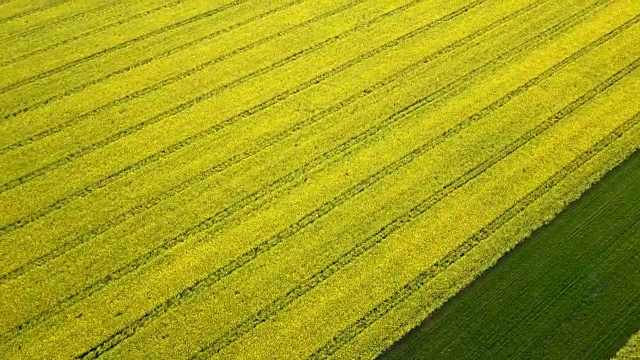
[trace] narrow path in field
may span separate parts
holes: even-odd
[[[494,266],[386,352],[379,359],[433,358],[442,359],[609,359],[640,326],[640,247],[640,151],[611,172],[550,223],[532,234],[531,238],[506,255]]]

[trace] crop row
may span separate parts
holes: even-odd
[[[487,11],[485,0],[437,11],[419,1],[379,12],[367,21],[335,30],[321,42],[310,36],[311,44],[268,66],[258,65],[231,82],[258,73],[233,89],[212,87],[194,98],[185,87],[175,106],[148,117],[137,98],[130,105],[148,120],[166,115],[167,121],[136,134],[136,124],[90,145],[86,154],[61,158],[65,163],[47,173],[4,190],[0,197],[23,199],[43,185],[51,187],[41,209],[32,204],[20,210],[17,201],[4,204],[26,215],[5,223],[0,241],[0,256],[12,264],[0,278],[0,290],[8,306],[3,311],[0,350],[10,356],[40,351],[91,358],[102,356],[144,356],[143,350],[166,355],[191,353],[199,359],[221,352],[231,356],[257,355],[275,347],[282,356],[309,355],[323,357],[344,351],[438,278],[456,276],[456,266],[554,188],[633,129],[640,117],[631,105],[637,92],[638,51],[633,49],[639,16],[633,17],[627,0],[561,4],[550,1],[523,1]],[[394,29],[361,49],[352,45],[374,33]],[[431,19],[406,29],[406,17],[431,14]],[[124,148],[142,152],[133,163],[128,149],[110,163],[103,161]],[[365,8],[348,4],[339,23]],[[35,153],[46,151],[46,136],[22,147],[41,146]],[[310,331],[315,335],[302,343],[286,342]],[[98,123],[84,122],[85,127],[104,137]],[[80,179],[82,172],[94,168],[92,178]],[[65,176],[77,185],[57,186]],[[216,121],[204,115],[214,106]],[[188,328],[177,325],[186,318],[193,325]],[[304,318],[319,318],[321,322],[305,323]],[[66,136],[64,128],[50,137]],[[411,259],[398,269],[399,259]],[[160,333],[168,341],[153,341]],[[27,246],[34,252],[17,252]]]

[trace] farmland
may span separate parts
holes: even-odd
[[[631,158],[610,173],[546,226],[539,229],[526,241],[500,259],[497,265],[483,274],[388,351],[381,359],[433,358],[440,359],[610,359],[640,326],[640,272],[636,271],[640,265],[640,154],[636,152]]]
[[[640,3],[635,0],[501,0],[211,1],[7,1],[0,1],[0,217],[0,353],[3,359],[56,358],[373,358],[434,311],[638,148],[640,141]]]
[[[619,360],[624,360],[637,359],[640,355],[640,333],[638,333],[629,340],[628,344],[625,345],[616,355],[614,359]]]

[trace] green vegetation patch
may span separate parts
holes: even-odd
[[[609,174],[549,224],[535,232],[530,238],[500,260],[496,266],[488,271],[383,354],[379,359],[431,358],[439,359],[610,359],[640,327],[640,219],[640,152],[636,152],[633,156]]]

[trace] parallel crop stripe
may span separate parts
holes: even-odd
[[[640,113],[638,113],[567,165],[500,215],[489,224],[478,231],[433,265],[375,307],[354,323],[341,331],[322,347],[312,354],[311,359],[319,359],[328,357],[345,345],[376,321],[413,294],[432,279],[468,253],[484,240],[556,185],[566,177],[640,122]],[[625,76],[640,67],[640,57],[632,63],[560,111],[526,135],[519,141],[527,141],[550,127],[575,110],[588,102],[600,93],[608,89]]]
[[[119,269],[80,291],[68,297],[54,307],[33,316],[0,337],[0,343],[5,342],[17,336],[24,331],[33,328],[48,318],[56,314],[78,302],[90,296],[112,282],[136,270],[150,260],[171,249],[188,237],[206,230],[215,224],[225,219],[252,202],[269,194],[271,188],[276,187],[281,187],[289,181],[301,175],[300,171],[293,171],[288,175],[265,187],[248,197],[237,202],[228,208],[220,212],[194,227],[185,231],[184,233],[166,242],[162,245],[145,254],[134,261]],[[307,171],[311,169],[327,157],[321,156],[307,166]],[[349,149],[340,148],[328,153],[339,154]]]
[[[126,66],[116,71],[74,87],[63,92],[26,106],[2,116],[5,120],[36,109],[80,92],[114,77],[128,72],[140,67],[170,56],[197,45],[249,24],[264,17],[277,13],[297,4],[308,0],[295,0],[281,6],[274,8],[222,29],[197,38],[156,55]],[[47,129],[0,149],[0,155],[62,131],[67,128],[77,124],[90,116],[106,109],[120,105],[148,93],[152,92],[186,77],[198,71],[194,68],[134,93],[127,95],[88,112],[80,115],[60,124]],[[259,45],[257,43],[250,48]]]
[[[241,323],[228,331],[223,335],[210,343],[193,355],[191,359],[208,359],[255,328],[260,324],[270,319],[291,304],[322,283],[343,268],[365,253],[384,241],[396,232],[416,220],[434,206],[449,195],[484,173],[489,169],[506,158],[571,113],[572,112],[562,112],[562,116],[555,115],[549,118],[554,120],[544,122],[531,131],[511,143],[485,161],[475,166],[456,179],[448,183],[442,188],[399,217],[382,226],[377,232],[360,243],[329,264],[320,271],[307,279],[281,297],[276,299]],[[413,152],[404,156],[403,158],[412,157]],[[572,107],[573,111],[579,107]]]
[[[120,139],[133,134],[153,124],[160,122],[213,97],[224,91],[240,85],[245,82],[283,66],[302,57],[321,49],[330,43],[336,41],[331,38],[295,53],[266,67],[264,67],[229,83],[222,85],[188,100],[172,108],[154,116],[146,119],[123,130],[111,135],[106,138],[78,150],[29,173],[6,183],[0,186],[0,194],[55,169],[72,161],[104,147]],[[334,9],[294,26],[297,28],[302,28],[326,18],[333,16],[349,9],[368,0],[357,0]],[[290,28],[273,35],[279,37],[289,32]],[[165,80],[159,84],[169,81],[173,81],[173,78]],[[223,127],[217,126],[216,125],[216,132]]]
[[[29,35],[39,32],[54,25],[64,22],[70,22],[75,19],[95,12],[99,12],[104,9],[115,6],[124,0],[118,0],[92,8],[76,13],[50,21],[32,28],[6,37],[1,39],[0,40],[2,43],[15,40],[15,39],[24,38]]]
[[[587,59],[572,64],[570,68],[556,75],[542,86],[546,89],[555,89],[552,94],[534,89],[490,117],[468,129],[461,136],[448,140],[433,151],[415,161],[408,167],[368,189],[320,221],[311,226],[244,268],[196,297],[191,302],[173,310],[159,321],[152,324],[109,353],[109,357],[128,355],[140,348],[136,344],[147,343],[149,353],[161,353],[165,350],[190,354],[206,341],[215,339],[226,331],[255,313],[271,301],[284,294],[337,258],[388,222],[438,190],[444,185],[499,151],[509,143],[618,70],[614,68],[596,78],[581,77],[580,87],[572,82],[572,96],[567,97],[562,85],[576,78],[576,72],[591,73],[584,68],[592,68],[604,63],[600,55],[617,53],[601,49]],[[403,229],[403,236],[393,235],[393,247],[389,239],[384,247],[373,251],[379,259],[367,260],[374,254],[368,253],[366,261],[361,257],[356,263],[349,265],[348,276],[343,270],[330,281],[287,308],[284,312],[271,319],[218,355],[223,358],[242,358],[244,353],[250,353],[253,358],[268,356],[270,348],[289,349],[293,353],[285,352],[295,359],[311,340],[299,345],[287,340],[300,334],[322,333],[341,330],[341,311],[332,311],[341,307],[351,313],[351,300],[357,298],[358,291],[351,292],[349,284],[359,287],[366,293],[370,286],[379,290],[384,287],[362,285],[373,284],[372,279],[379,279],[386,284],[385,279],[398,279],[395,275],[386,271],[379,272],[380,267],[398,268],[388,264],[400,264],[412,251],[407,249],[420,242],[423,237],[413,230]],[[441,119],[453,107],[443,106],[437,109],[422,112],[410,127],[400,126],[394,129],[393,136],[386,136],[359,155],[325,170],[315,176],[308,178],[303,189],[288,191],[281,201],[259,214],[251,216],[249,221],[236,220],[230,233],[221,236],[206,234],[206,239],[215,239],[202,247],[201,251],[194,251],[194,245],[188,245],[171,255],[171,266],[164,262],[148,268],[147,274],[136,275],[138,280],[132,280],[109,290],[109,294],[115,294],[125,289],[152,287],[156,279],[170,279],[160,274],[175,274],[174,270],[182,268],[186,260],[207,253],[202,259],[207,263],[207,258],[221,259],[216,253],[227,253],[227,240],[252,238],[267,230],[259,224],[270,224],[269,230],[290,223],[294,218],[292,214],[282,215],[289,208],[286,204],[295,203],[298,208],[306,208],[326,196],[327,200],[347,187],[343,179],[330,183],[344,174],[346,178],[362,175],[361,169],[365,167],[373,172],[390,162],[388,154],[373,162],[382,164],[374,167],[371,158],[387,150],[396,159],[412,150],[430,137],[425,134],[433,123],[432,119]],[[517,62],[514,67],[495,73],[486,84],[484,79],[475,81],[485,92],[475,88],[474,96],[464,101],[474,102],[485,94],[495,94],[487,89],[503,82],[495,77],[513,79],[508,74],[519,73],[518,68],[532,74],[527,65],[544,54],[555,54],[545,47]],[[166,336],[174,339],[186,337],[184,328],[178,325],[176,318],[178,322],[189,323],[206,335],[195,341],[180,342],[180,349],[169,350],[163,345],[152,340],[159,330]],[[454,214],[453,221],[464,217],[456,211],[449,211],[453,201],[457,204],[462,199],[461,208],[470,210],[463,194],[477,194],[466,186],[463,191],[458,191],[437,206],[437,211],[443,210],[447,214]],[[582,126],[584,111],[580,111],[580,117],[573,116],[560,126],[549,131],[534,141],[555,142],[558,138],[557,131],[571,130]],[[599,104],[625,92],[635,75],[626,78],[614,89],[596,99]],[[111,297],[105,294],[74,308],[75,313],[84,311],[108,302]],[[501,162],[498,169],[507,169],[506,163],[515,163],[525,155],[530,153],[531,144],[506,160]],[[619,50],[624,44],[631,47],[634,32],[625,32],[625,42],[618,41],[605,48]],[[591,141],[580,149],[585,149],[628,117],[628,111],[624,118],[617,116],[618,122],[596,136],[590,135]],[[357,307],[364,306],[362,312],[368,311],[375,303],[366,296],[356,301]],[[533,74],[509,87],[503,86],[500,95],[554,64],[548,59],[548,65]],[[322,326],[316,327],[313,322],[299,327],[299,319],[321,319]],[[439,63],[439,68],[458,69],[459,63],[444,61]],[[434,227],[422,217],[419,227],[428,226],[430,235]],[[583,27],[572,33],[571,40],[587,32]],[[366,281],[367,268],[375,269],[376,275]],[[444,158],[461,159],[449,167]],[[516,23],[507,31],[517,38]],[[589,28],[599,28],[594,18],[590,18]],[[471,188],[488,189],[474,180]],[[282,351],[274,354],[272,358],[287,358]],[[468,107],[452,101],[458,111]],[[486,48],[509,43],[496,41]],[[559,41],[554,41],[550,49],[561,47]],[[512,198],[511,202],[500,201],[508,207],[518,199]],[[260,284],[277,283],[277,286],[266,288]],[[434,218],[435,207],[425,215]],[[447,221],[438,222],[438,228],[447,226]],[[445,173],[438,173],[437,168],[447,167]],[[225,304],[224,309],[207,304]],[[338,300],[341,304],[325,304],[324,299],[331,303]],[[605,33],[608,29],[602,29],[594,38]],[[426,266],[424,262],[413,261],[413,265],[422,263],[422,269]],[[594,107],[592,102],[586,111],[592,112]],[[505,182],[491,180],[494,186]],[[521,27],[522,34],[532,30]],[[405,284],[391,281],[396,287]],[[394,249],[406,255],[399,257]],[[315,346],[308,349],[308,354],[315,350]],[[487,179],[487,174],[483,174],[482,183]],[[137,303],[132,297],[126,301]],[[528,20],[538,15],[529,14]],[[540,104],[533,108],[527,104]],[[555,56],[558,61],[565,56]],[[490,134],[500,134],[494,139]],[[470,230],[477,230],[483,223]],[[598,19],[610,18],[599,15]],[[163,298],[159,293],[154,298]],[[175,285],[176,281],[165,281]],[[545,112],[541,115],[536,108]],[[621,19],[617,25],[628,19]],[[563,163],[556,166],[553,171],[560,167]],[[490,176],[496,180],[502,177]],[[420,129],[413,133],[410,129]],[[405,134],[413,134],[407,139]],[[114,310],[104,310],[108,313]],[[287,324],[297,324],[291,327]]]
[[[227,208],[227,210],[228,210],[228,209]],[[104,231],[104,228],[103,229]]]
[[[347,98],[282,132],[258,142],[248,150],[236,155],[201,172],[194,177],[186,180],[163,193],[145,202],[97,227],[67,243],[7,273],[0,276],[0,284],[24,274],[30,270],[62,255],[82,244],[133,217],[142,212],[150,209],[161,202],[210,177],[272,146],[302,129],[338,111],[347,105],[366,97],[387,85],[394,82],[425,64],[430,62],[443,53],[442,51],[430,55],[410,65],[365,89]],[[513,14],[507,18],[503,18],[491,26],[492,29],[498,24],[513,18],[517,14]],[[485,32],[489,28],[485,28],[466,41],[470,41]],[[245,207],[250,205],[244,201]],[[461,88],[459,84],[457,93]],[[454,47],[449,45],[448,49]]]
[[[37,49],[4,62],[0,63],[0,68],[26,59],[33,56],[50,51],[54,49],[72,42],[104,31],[127,23],[138,19],[183,3],[186,0],[178,0],[173,2],[150,9],[144,11],[119,20],[100,27],[94,28],[88,31],[60,41]],[[104,8],[111,7],[119,2],[114,2],[105,5],[58,20],[59,21],[66,21],[71,20],[76,17],[84,15],[91,12],[98,11]],[[33,29],[26,33],[20,34],[20,38],[26,35],[40,30],[45,27],[48,26],[56,22],[53,22],[34,29]],[[8,118],[5,114],[5,119]]]
[[[29,16],[30,15],[50,9],[61,5],[71,1],[72,0],[62,0],[57,2],[53,2],[43,7],[30,9],[10,16],[5,18],[0,19],[0,25],[10,21]]]
[[[32,269],[60,256],[93,238],[147,210],[218,173],[223,171],[271,147],[307,127],[339,111],[345,107],[367,97],[419,69],[424,65],[460,46],[467,43],[515,17],[518,13],[501,19],[475,33],[470,37],[454,43],[439,51],[426,56],[395,73],[317,113],[301,122],[273,136],[262,140],[254,144],[247,150],[220,162],[147,201],[112,219],[107,222],[96,227],[71,241],[24,265],[0,276],[0,284],[24,274]]]
[[[103,279],[108,282],[120,277],[129,272],[132,271],[132,267],[136,268],[142,265],[142,263],[138,262],[129,265],[132,265],[119,270],[116,274],[109,275],[107,278]],[[105,282],[99,282],[98,284],[94,284],[94,289],[85,289],[87,290],[80,293],[83,297],[87,297],[91,293],[96,291],[103,286]],[[157,255],[159,251],[162,251],[167,248],[160,247],[147,254],[150,256]],[[217,214],[217,219],[221,216],[228,217],[228,210],[231,209],[227,209],[221,213]],[[211,226],[212,226],[212,222],[209,222],[209,224],[204,223],[200,225],[208,225],[203,228],[197,228],[194,230],[198,230],[202,231]],[[39,316],[37,316],[28,321],[27,323],[40,322],[37,320]],[[177,238],[171,241],[184,241],[183,239]],[[146,256],[138,260],[143,260],[148,256]],[[73,296],[70,298],[74,298],[77,296]]]
[[[48,70],[38,74],[18,81],[0,88],[0,95],[25,85],[44,79],[54,74],[71,69],[83,63],[97,58],[113,52],[119,50],[126,48],[134,44],[156,36],[174,29],[176,29],[188,24],[202,20],[212,16],[229,8],[239,5],[248,0],[237,0],[202,13],[162,27],[142,35],[118,44],[99,51]]]
[[[147,165],[155,162],[193,143],[204,139],[228,126],[268,108],[333,76],[349,68],[366,59],[374,56],[398,45],[404,41],[454,18],[462,14],[467,10],[480,4],[486,0],[480,0],[462,8],[414,31],[404,35],[381,46],[362,54],[356,58],[295,87],[277,95],[263,102],[206,129],[184,139],[114,173],[46,207],[40,211],[25,218],[16,221],[0,228],[0,235],[22,227],[63,206],[76,198],[83,197],[130,173]],[[303,56],[324,46],[334,38],[331,38],[310,48],[298,52],[272,65],[271,67],[278,67]],[[8,186],[12,188],[21,184],[16,179],[5,187],[0,186],[0,193],[6,191]],[[172,110],[177,113],[188,107],[196,104],[192,101]],[[60,159],[61,163],[71,162],[69,158]],[[263,72],[269,72],[268,68],[264,68]],[[128,134],[120,133],[121,138]],[[165,116],[169,116],[169,112],[164,112]],[[128,131],[136,131],[134,127]],[[88,147],[85,152],[92,151]],[[194,99],[198,102],[202,100]]]
[[[337,13],[329,12],[318,16],[304,22],[289,27],[281,31],[264,37],[216,57],[187,70],[114,100],[62,123],[47,129],[0,149],[0,155],[32,143],[36,141],[58,133],[78,124],[103,111],[129,102],[156,91],[206,70],[215,65],[267,43],[311,25]],[[149,58],[121,69],[115,72],[81,85],[47,100],[61,98],[78,92],[112,77],[122,74],[141,66],[169,56],[194,46],[269,15],[286,9],[294,5],[302,3],[308,0],[294,0],[280,7],[273,9],[242,22],[193,40],[155,56]],[[264,68],[246,76],[215,88],[204,98],[209,98],[222,91],[230,89],[267,72]],[[354,31],[364,28],[389,16],[425,1],[426,0],[415,0],[391,14],[386,14],[358,26]],[[365,1],[360,0],[341,8],[338,13]],[[195,105],[188,101],[177,106],[183,110]],[[340,34],[338,39],[331,38],[324,46],[339,40],[350,33]],[[269,71],[286,64],[284,60],[271,65]]]
[[[377,173],[357,184],[301,219],[287,229],[264,241],[223,267],[215,271],[153,309],[144,316],[112,336],[101,344],[93,348],[86,353],[91,358],[102,354],[133,335],[136,331],[145,326],[171,309],[180,305],[198,293],[203,291],[259,256],[316,221],[340,205],[363,191],[376,182],[399,169],[443,140],[434,139],[433,143],[427,144],[399,161],[392,164]],[[450,137],[460,130],[450,132]],[[489,111],[485,111],[480,117],[487,115]]]
[[[19,141],[4,148],[0,149],[0,155],[7,152],[60,132],[85,120],[98,113],[108,109],[128,102],[168,86],[198,73],[224,61],[293,32],[304,28],[365,1],[360,1],[340,7],[338,12],[331,11],[285,29],[273,34],[264,37],[207,61],[193,68],[186,70],[147,87],[126,95],[85,113],[73,118],[68,121],[45,130],[26,139]],[[259,15],[248,20],[194,40],[156,56],[149,58],[96,80],[70,90],[75,93],[77,89],[81,90],[109,78],[176,53],[244,25],[276,12],[283,10],[308,0],[295,0],[283,6]],[[324,46],[337,41],[352,33],[371,25],[397,13],[425,1],[426,0],[416,0],[404,6],[375,18],[354,28],[340,35],[338,39],[330,38]],[[212,96],[222,91],[239,85],[262,74],[261,69],[242,78],[218,87],[212,90]],[[286,59],[275,64],[286,65]],[[177,106],[185,106],[186,102]]]
[[[323,359],[330,356],[348,343],[374,323],[413,294],[417,292],[432,279],[446,270],[459,259],[463,257],[534,202],[556,186],[565,178],[609,146],[617,139],[621,137],[628,131],[640,123],[640,113],[636,113],[636,115],[630,119],[569,164],[560,170],[545,182],[503,213],[499,217],[467,239],[453,251],[426,270],[382,302],[357,321],[339,333],[330,341],[311,355],[308,359]]]

